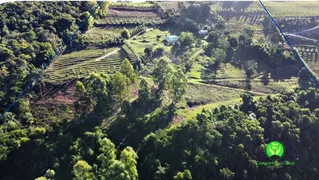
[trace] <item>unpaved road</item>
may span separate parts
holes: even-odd
[[[315,39],[314,39],[306,37],[299,35],[289,33],[285,33],[286,36],[290,36],[300,38],[307,40],[316,41],[316,42],[319,40]]]
[[[117,49],[111,52],[96,59],[95,60],[95,61],[99,61],[114,54],[118,52],[120,49],[121,48],[117,48]]]
[[[299,35],[297,34],[307,32],[315,30],[319,28],[319,26],[317,26],[312,28],[311,28],[297,32],[291,33],[287,32],[283,33],[288,36],[291,36],[304,39],[308,40],[317,41],[318,41],[318,39],[314,39],[307,37]]]

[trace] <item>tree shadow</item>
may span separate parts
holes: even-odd
[[[160,31],[167,31],[172,35],[177,35],[177,36],[181,34],[181,32],[182,32],[180,27],[175,23],[166,23],[162,25],[159,28]]]
[[[172,120],[175,115],[176,110],[172,104],[168,106],[161,107],[161,101],[158,100],[158,98],[153,98],[156,100],[146,106],[142,106],[137,100],[130,104],[130,108],[123,112],[121,116],[119,116],[117,120],[110,126],[108,134],[109,137],[116,146],[120,149],[127,147],[125,146],[130,146],[134,148],[134,149],[138,149],[144,138],[150,133],[162,128],[165,128]]]

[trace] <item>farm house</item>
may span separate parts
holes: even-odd
[[[172,44],[178,41],[178,36],[173,35],[170,35],[166,36],[164,41],[168,44]]]

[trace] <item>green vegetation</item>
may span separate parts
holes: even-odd
[[[121,34],[122,28],[107,27],[105,28],[93,27],[95,28],[92,28],[83,35],[83,38],[86,39],[87,42],[92,44],[96,43],[97,44],[100,42],[106,42],[111,39],[113,39],[120,36]]]
[[[137,39],[132,38],[129,40],[128,41],[129,44],[131,44],[133,49],[138,53],[144,53],[144,49],[147,48],[151,48],[155,50],[156,48],[161,47],[165,49],[165,50],[169,52],[171,48],[172,47],[166,46],[165,47],[163,42],[162,42],[167,35],[169,35],[169,32],[167,31],[163,31],[159,29],[147,29],[145,33],[139,34],[136,36],[134,37]],[[160,39],[156,37],[159,35],[161,35]]]
[[[295,16],[318,16],[319,14],[317,7],[319,4],[319,2],[315,1],[297,1],[295,2],[288,2],[290,3],[282,2],[263,2],[264,4],[272,15],[276,17]]]
[[[124,29],[121,33],[122,38],[127,39],[129,39],[131,37],[130,32],[126,29]]]
[[[258,2],[150,2],[140,3],[118,2],[104,2],[58,56],[16,102],[0,121],[0,179],[75,180],[89,179],[94,180],[193,180],[219,179],[223,180],[238,179],[292,179],[301,180],[318,178],[319,159],[316,155],[318,144],[319,91],[313,88],[314,84],[308,72],[299,62],[295,54],[285,46],[284,41]],[[9,106],[27,85],[48,62],[54,53],[91,13],[97,2],[14,2],[0,5],[0,115]],[[310,7],[307,13],[306,8],[314,5],[312,1],[301,6],[306,15],[293,19],[279,17],[280,26],[288,32],[300,31],[300,36],[316,38],[316,17],[307,17],[315,14]],[[268,161],[264,151],[270,141],[280,141],[288,149],[283,160],[295,162],[295,166],[258,166],[259,161]],[[315,73],[319,73],[317,61],[318,55],[317,45],[306,40],[291,39],[298,44],[298,51]],[[295,14],[301,13],[296,9],[298,2],[264,2],[277,13],[276,17],[287,16],[283,12],[290,5]],[[170,42],[164,40],[169,34],[179,37]],[[273,3],[282,8],[275,7]]]

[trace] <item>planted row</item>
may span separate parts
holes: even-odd
[[[162,20],[160,17],[142,17],[137,19],[135,18],[107,18],[100,22],[103,24],[116,25],[132,25],[149,24],[162,24],[166,21]]]

